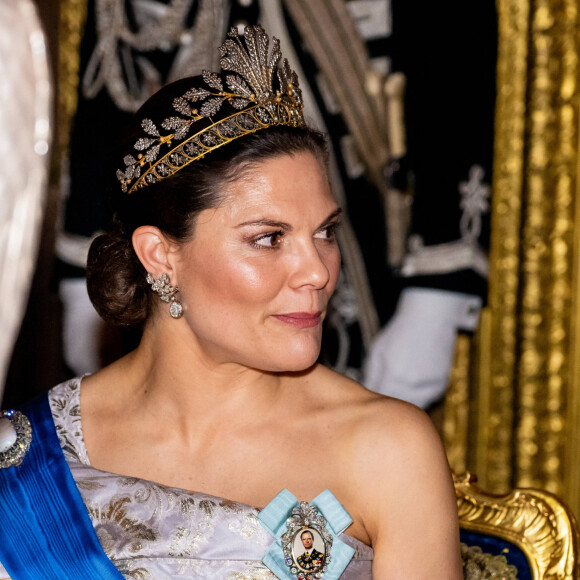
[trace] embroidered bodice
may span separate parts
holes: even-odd
[[[80,411],[80,379],[73,379],[52,389],[49,399],[55,425],[63,452],[104,551],[125,578],[140,580],[160,580],[172,578],[203,578],[236,580],[271,579],[277,578],[261,561],[275,539],[258,521],[259,509],[254,507],[205,494],[164,486],[153,482],[100,471],[91,466],[84,443]],[[371,577],[373,549],[342,533],[340,539],[355,549],[355,555],[340,579],[363,580]]]

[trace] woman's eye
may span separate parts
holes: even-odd
[[[272,248],[277,247],[281,243],[283,236],[283,232],[273,232],[266,234],[262,235],[255,239],[253,243],[256,246],[263,248]]]
[[[320,239],[331,240],[335,240],[336,231],[339,226],[339,222],[335,222],[328,225],[322,229],[317,232],[314,237]]]

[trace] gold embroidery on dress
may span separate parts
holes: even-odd
[[[151,573],[144,568],[140,568],[127,572],[123,573],[124,576],[132,579],[139,580],[147,580],[151,579]]]
[[[190,518],[193,514],[197,512],[197,507],[196,502],[194,498],[190,496],[183,498],[179,499],[178,503],[181,514],[184,518]]]
[[[67,401],[68,403],[67,399],[57,398],[59,397],[54,397],[51,401],[51,407],[56,410],[59,411],[63,411],[66,407]]]
[[[247,540],[251,538],[261,529],[261,525],[258,520],[256,515],[252,513],[245,514],[243,523],[238,519],[230,521],[228,527],[232,532],[237,533]]]
[[[195,533],[192,538],[193,531],[183,526],[179,526],[174,537],[169,550],[169,556],[178,558],[182,558],[197,553],[199,550],[201,543],[205,543],[209,540],[200,532]]]
[[[75,482],[79,489],[92,490],[100,489],[105,487],[103,483],[102,483],[93,479],[77,479]]]
[[[84,447],[80,419],[80,409],[78,395],[78,379],[72,379],[62,385],[62,389],[58,395],[52,395],[50,399],[50,405],[60,445],[63,452],[68,461],[78,462],[84,464],[89,463],[86,459],[86,450],[83,454]]]
[[[216,509],[217,505],[215,501],[207,500],[201,500],[199,503],[199,509],[201,509],[205,514],[207,518],[209,518],[213,517],[214,511]]]
[[[97,522],[95,526],[100,539],[103,537],[108,542],[107,533],[112,538],[117,536],[119,530],[125,539],[130,543],[129,548],[131,552],[140,552],[143,548],[143,541],[150,542],[157,540],[159,534],[156,530],[137,520],[127,516],[126,505],[132,502],[130,497],[115,497],[106,508],[101,510],[97,507],[91,506],[87,506],[90,517]],[[103,547],[108,556],[109,555],[104,545]]]
[[[126,487],[131,487],[138,483],[139,483],[139,479],[132,477],[123,476],[119,477],[118,482],[121,486]]]
[[[278,578],[269,570],[262,568],[259,569],[252,566],[253,569],[250,569],[244,572],[237,572],[233,573],[228,576],[228,580],[270,580]],[[246,563],[248,566],[254,563]]]
[[[132,485],[140,485],[140,488],[134,493],[134,500],[139,503],[146,503],[150,502],[153,496],[157,506],[155,511],[160,510],[165,499],[170,505],[174,505],[179,495],[178,491],[153,482],[138,479],[134,479]]]
[[[125,561],[117,565],[118,571],[126,578],[130,578],[134,580],[149,580],[152,578],[151,574],[147,569],[143,568],[133,568],[133,561]]]
[[[219,505],[223,508],[226,513],[234,513],[238,514],[243,512],[241,505],[237,502],[225,498],[221,500]]]
[[[59,440],[60,445],[64,455],[77,461],[81,462],[74,440],[72,440],[67,436],[57,429],[57,433]]]

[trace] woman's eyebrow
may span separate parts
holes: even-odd
[[[330,222],[336,218],[343,212],[342,208],[338,208],[333,212],[322,222],[320,227],[322,227]]]
[[[238,228],[246,226],[251,226],[262,225],[282,229],[287,230],[291,230],[292,228],[288,223],[276,221],[265,218],[263,219],[246,221],[241,223],[236,226]]]
[[[291,225],[285,222],[278,221],[266,218],[262,218],[264,219],[251,220],[240,223],[235,227],[238,228],[248,226],[265,226],[272,227],[289,231],[293,229]],[[338,208],[329,215],[321,224],[322,226],[333,220],[335,218],[343,212],[342,208]]]

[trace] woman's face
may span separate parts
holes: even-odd
[[[217,209],[203,210],[197,219],[192,240],[178,249],[176,277],[185,311],[184,320],[190,327],[203,354],[218,363],[230,362],[267,371],[294,371],[306,369],[315,362],[319,354],[323,320],[339,274],[340,255],[335,236],[339,210],[331,194],[326,173],[312,153],[285,155],[254,165],[233,183],[227,185],[226,199]]]

